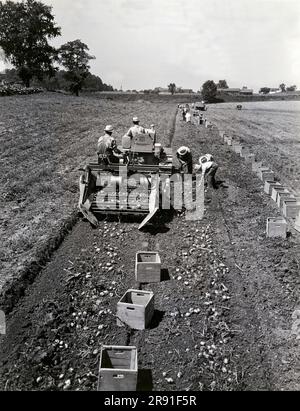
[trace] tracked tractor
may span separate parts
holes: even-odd
[[[121,146],[117,148],[123,153],[123,159],[118,163],[109,163],[104,164],[99,161],[86,166],[80,178],[80,189],[79,210],[94,226],[98,225],[98,217],[112,215],[134,215],[143,218],[139,230],[154,218],[161,207],[161,197],[162,191],[168,191],[170,178],[176,171],[173,163],[172,148],[163,148],[161,144],[155,142],[156,136],[149,130],[144,134],[140,134],[131,139],[124,135]]]

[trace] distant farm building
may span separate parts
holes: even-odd
[[[272,94],[281,93],[281,89],[279,88],[270,88],[270,94]]]
[[[154,90],[155,93],[162,94],[171,94],[168,88],[156,87]]]
[[[240,91],[240,95],[253,95],[253,89],[248,89],[247,87],[243,87]]]
[[[253,95],[253,89],[249,89],[246,87],[241,88],[222,88],[218,89],[218,94],[228,95],[237,96],[241,95],[246,96]]]
[[[179,87],[176,89],[176,93],[185,94],[192,94],[195,92],[191,89],[185,89],[181,87]]]
[[[239,95],[239,94],[241,90],[240,88],[219,88],[218,91],[219,94],[235,95]]]

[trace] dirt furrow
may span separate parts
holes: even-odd
[[[217,131],[182,123],[178,115],[173,143],[174,153],[179,145],[185,144],[191,147],[196,158],[201,154],[212,153],[220,165],[219,178],[226,181],[228,188],[207,192],[206,213],[203,220],[192,222],[186,220],[184,215],[177,216],[171,221],[142,233],[137,230],[138,223],[103,221],[99,229],[94,230],[84,221],[77,224],[8,319],[8,335],[0,344],[0,388],[12,390],[96,390],[100,348],[102,344],[116,345],[135,344],[138,348],[140,374],[139,389],[173,390],[231,390],[296,389],[299,380],[293,365],[297,359],[296,341],[291,332],[291,315],[297,305],[298,269],[293,265],[299,245],[299,238],[292,236],[286,241],[267,241],[264,234],[265,218],[277,211],[261,190],[260,183],[243,164],[241,159],[221,143]],[[142,289],[154,290],[156,314],[149,330],[133,331],[116,326],[116,305],[125,291],[136,286],[134,271],[135,255],[141,248],[160,251],[165,278],[160,284],[149,284]]]

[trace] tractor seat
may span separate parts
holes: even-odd
[[[144,153],[151,153],[153,152],[154,144],[152,139],[150,135],[146,133],[144,134],[139,134],[133,138],[131,145],[131,150],[135,152]]]

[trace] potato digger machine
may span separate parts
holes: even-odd
[[[134,139],[123,138],[122,146],[117,148],[124,154],[124,162],[104,164],[100,162],[91,163],[84,168],[79,184],[80,190],[79,209],[82,214],[93,226],[97,226],[101,217],[111,215],[116,216],[136,216],[142,219],[139,229],[143,228],[146,224],[151,222],[161,209],[171,209],[171,193],[174,188],[174,175],[180,176],[180,171],[175,166],[171,147],[164,147],[155,141],[151,133],[138,134]]]

